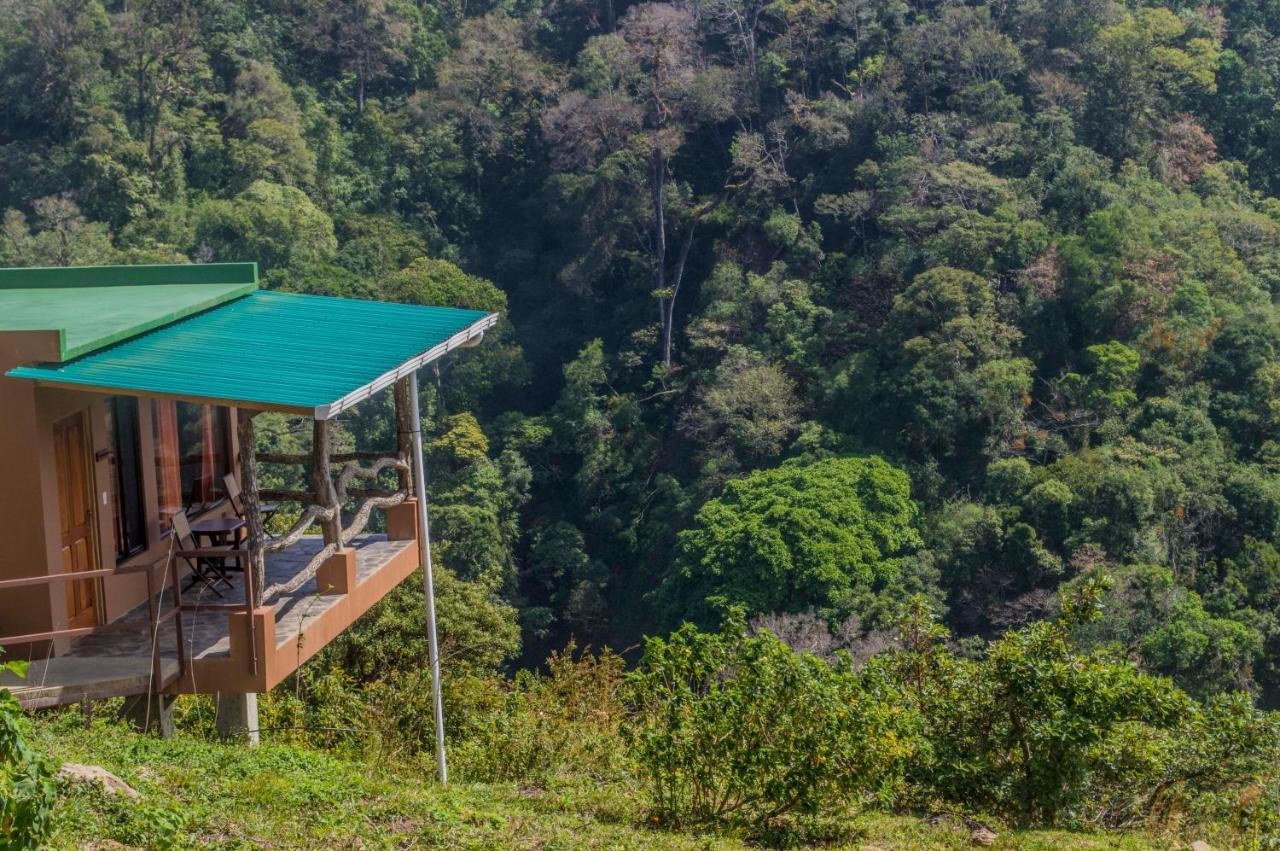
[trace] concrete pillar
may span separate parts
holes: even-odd
[[[230,693],[218,692],[216,696],[216,728],[223,738],[236,740],[255,747],[260,742],[257,697],[257,693]]]
[[[128,721],[133,728],[140,732],[155,732],[160,738],[171,738],[174,732],[172,707],[174,696],[155,693],[127,696],[118,716]]]

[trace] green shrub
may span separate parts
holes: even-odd
[[[1237,823],[1244,831],[1267,822],[1265,809],[1256,806],[1275,770],[1280,753],[1280,724],[1277,719],[1254,709],[1247,695],[1237,693],[1214,698],[1206,704],[1193,704],[1177,724],[1162,729],[1142,724],[1124,724],[1090,751],[1093,768],[1078,819],[1088,824],[1116,828],[1144,825],[1173,830],[1180,822],[1209,823]],[[1280,827],[1280,816],[1272,812],[1270,827]]]
[[[282,686],[259,699],[259,728],[273,741],[294,743],[354,754],[375,753],[385,756],[397,751],[397,743],[386,741],[366,693],[354,678],[341,669],[310,665],[302,668]]]
[[[480,782],[512,781],[536,785],[561,772],[589,773],[599,777],[617,775],[624,760],[617,731],[623,712],[620,696],[623,680],[622,659],[607,651],[597,656],[586,652],[575,658],[572,643],[562,652],[549,657],[546,675],[522,670],[514,680],[470,678],[455,683],[450,689],[452,711],[445,718],[453,763],[461,777]]]
[[[1275,722],[1254,710],[1243,695],[1199,705],[1165,678],[1146,674],[1131,662],[1099,652],[1080,653],[1068,641],[1072,628],[1096,616],[1103,582],[1092,581],[1064,600],[1061,616],[1004,634],[979,660],[960,659],[944,648],[945,631],[934,623],[924,605],[915,606],[904,624],[905,653],[871,662],[871,667],[885,666],[902,685],[904,698],[924,718],[930,747],[912,766],[911,781],[918,803],[940,800],[963,809],[989,812],[1030,824],[1102,824],[1119,827],[1147,820],[1165,821],[1172,810],[1207,804],[1206,795],[1225,788],[1237,789],[1257,779],[1278,754]]]
[[[573,644],[548,659],[546,675],[523,670],[513,679],[467,672],[443,680],[447,744],[452,776],[471,782],[512,781],[537,785],[567,769],[601,776],[618,774],[623,756],[617,730],[622,711],[620,696],[623,674],[622,658],[608,652],[575,654]],[[362,689],[363,717],[388,758],[411,757],[426,765],[435,751],[434,718],[429,674],[425,671],[400,671]]]
[[[116,847],[144,848],[150,851],[163,851],[174,848],[189,847],[184,841],[188,833],[189,819],[185,813],[170,803],[131,799],[118,794],[105,792],[99,783],[76,783],[64,787],[65,805],[80,813],[89,812],[94,814],[93,823],[79,825],[78,829],[87,834],[80,839],[110,840],[121,845]]]
[[[688,624],[666,639],[648,638],[643,660],[629,679],[629,699],[633,712],[623,729],[631,751],[652,794],[655,819],[672,826],[712,823],[741,825],[757,835],[777,829],[781,821],[841,808],[864,796],[881,793],[886,799],[902,776],[906,762],[920,745],[916,734],[918,719],[900,706],[890,682],[881,675],[860,676],[845,656],[835,667],[809,654],[797,654],[768,631],[749,637],[741,610],[734,610],[719,633],[705,633]]]
[[[16,698],[6,689],[0,689],[0,847],[20,849],[40,847],[49,831],[49,818],[56,794],[51,771],[26,742],[21,708]],[[0,670],[25,675],[25,663],[9,662],[0,664]]]

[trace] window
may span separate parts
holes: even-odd
[[[123,560],[147,547],[141,474],[140,440],[137,401],[134,397],[118,396],[108,398],[106,405],[108,438],[112,451],[110,457],[112,490],[111,490],[115,537],[115,549],[117,560]]]
[[[158,503],[162,529],[169,529],[171,517],[181,510],[190,516],[204,510],[223,497],[223,476],[231,470],[227,408],[156,399],[152,404]]]

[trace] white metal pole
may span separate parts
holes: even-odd
[[[448,780],[445,747],[444,724],[433,576],[426,488],[425,467],[420,417],[418,376],[416,371],[410,374],[410,409],[413,450],[413,474],[417,503],[418,523],[421,530],[420,553],[420,562],[423,569],[429,639],[429,659],[431,668],[435,727],[437,764],[440,783],[446,784]]]

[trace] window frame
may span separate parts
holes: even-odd
[[[136,397],[116,395],[108,397],[106,404],[110,442],[110,462],[112,482],[113,542],[116,562],[121,563],[145,551],[149,546],[143,463],[141,408]],[[131,419],[132,446],[129,452],[125,452],[122,423]],[[126,500],[126,465],[134,478],[132,500]],[[129,510],[136,512],[134,524],[129,523]],[[127,458],[131,454],[133,464],[127,464]],[[127,406],[129,410],[127,414],[121,409]],[[122,543],[127,545],[121,550]]]

